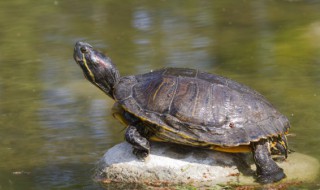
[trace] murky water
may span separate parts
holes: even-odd
[[[292,124],[290,143],[292,149],[320,159],[320,115],[320,1],[313,0],[299,1],[198,1],[194,0],[180,1],[148,1],[144,0],[126,1],[109,0],[81,1],[68,1],[52,0],[36,1],[15,0],[0,2],[0,175],[0,189],[98,189],[102,187],[92,181],[91,177],[94,165],[107,149],[123,140],[123,127],[110,116],[110,108],[114,102],[84,79],[80,69],[74,62],[72,56],[74,43],[78,40],[87,41],[108,53],[117,65],[122,75],[141,73],[166,66],[189,67],[223,75],[248,85],[262,93],[282,112],[289,117]],[[318,188],[319,180],[311,187]]]

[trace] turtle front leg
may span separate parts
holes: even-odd
[[[140,159],[145,160],[149,154],[150,152],[150,145],[148,140],[140,134],[136,127],[132,125],[129,125],[126,131],[125,136],[126,141],[132,145],[133,147],[133,154],[135,154],[139,160]]]
[[[261,139],[260,141],[252,143],[253,155],[257,170],[256,170],[258,182],[264,184],[276,182],[286,177],[284,173],[282,168],[279,167],[271,157],[271,153],[270,153],[268,145],[268,141],[264,139]]]

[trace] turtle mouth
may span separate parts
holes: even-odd
[[[77,63],[81,62],[82,60],[83,62],[82,58],[81,58],[77,55],[75,55],[74,58]]]

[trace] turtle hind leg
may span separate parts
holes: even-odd
[[[256,169],[257,177],[257,181],[260,183],[264,184],[276,182],[286,177],[286,176],[283,171],[283,169],[278,166],[272,158],[269,149],[269,145],[267,140],[265,139],[261,139],[260,141],[252,143],[253,155],[257,170]]]
[[[136,155],[138,159],[145,160],[148,156],[150,152],[150,145],[148,140],[140,134],[136,127],[132,125],[129,125],[126,131],[125,136],[126,141],[132,145],[133,147],[133,154],[135,154]]]

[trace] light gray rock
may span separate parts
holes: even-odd
[[[238,184],[255,184],[254,180],[255,166],[251,158],[251,154],[231,154],[220,152],[163,143],[156,143],[152,142],[151,153],[146,162],[138,160],[132,153],[132,146],[125,142],[117,145],[108,150],[98,164],[95,180],[106,183],[115,182],[146,184],[157,184],[161,183],[170,184],[190,184],[194,186],[212,186],[218,184],[225,184],[229,183]],[[287,176],[287,178],[281,182],[296,181],[301,181],[308,182],[312,181],[316,178],[319,167],[319,163],[316,159],[309,156],[298,153],[291,153],[286,161],[278,163],[284,170]]]

